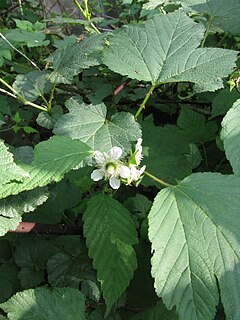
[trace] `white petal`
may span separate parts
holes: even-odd
[[[120,180],[114,177],[113,177],[109,179],[109,183],[112,188],[114,189],[118,189],[120,186]]]
[[[97,163],[100,164],[104,163],[105,159],[104,155],[103,153],[99,151],[95,151],[94,154],[94,158]]]
[[[136,150],[140,150],[142,153],[142,140],[140,137],[137,141],[136,146]]]
[[[121,156],[123,151],[120,147],[114,146],[116,147],[112,147],[109,152],[109,154],[112,160],[118,160]]]
[[[119,175],[123,178],[129,178],[131,174],[131,172],[129,168],[130,167],[124,166],[120,166],[118,169]]]
[[[91,179],[95,181],[98,181],[102,179],[104,175],[102,171],[102,170],[97,169],[95,170],[91,173]]]
[[[140,177],[142,175],[146,168],[146,165],[144,165],[144,166],[140,168],[139,173]]]

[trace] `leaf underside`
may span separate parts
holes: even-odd
[[[239,127],[240,119],[240,99],[238,99],[233,105],[232,107],[227,113],[222,122],[221,140],[222,139],[223,140],[225,152],[227,157],[230,162],[233,169],[233,172],[238,176],[240,176],[240,147],[239,149],[240,143],[240,125]]]
[[[141,132],[139,124],[135,120],[132,114],[125,112],[120,112],[114,115],[108,120],[106,116],[107,111],[106,107],[103,103],[97,104],[87,105],[83,103],[80,97],[75,97],[70,99],[65,103],[70,112],[60,118],[55,125],[54,129],[54,133],[60,135],[65,135],[75,139],[81,140],[94,150],[98,150],[102,152],[107,152],[114,146],[118,146],[122,148],[125,154],[128,153],[131,148],[131,143],[141,137]]]
[[[148,81],[155,85],[163,83],[180,82],[193,82],[197,91],[214,91],[219,88],[223,88],[222,78],[228,76],[233,69],[236,60],[237,52],[229,50],[216,48],[198,48],[205,32],[201,24],[196,23],[185,14],[183,10],[178,11],[164,15],[157,15],[150,19],[145,24],[124,26],[121,30],[118,30],[110,40],[110,46],[104,50],[103,61],[110,69],[116,72],[141,81]]]
[[[187,7],[198,13],[209,13],[210,17],[214,18],[213,23],[214,26],[218,27],[224,31],[229,32],[233,34],[240,34],[240,2],[235,0],[184,0],[180,3],[185,7]]]
[[[13,320],[25,319],[40,320],[57,320],[55,319],[64,320],[68,319],[71,320],[85,320],[84,307],[84,297],[79,290],[71,288],[65,287],[67,288],[55,288],[51,291],[46,288],[39,288],[26,290],[18,293],[11,298],[6,302],[0,305],[0,306],[8,315],[8,319]]]
[[[66,173],[78,165],[85,157],[89,156],[92,152],[88,146],[80,141],[75,141],[67,137],[52,136],[49,140],[39,143],[35,148],[35,159],[29,164],[22,164],[22,166],[30,178],[25,178],[21,183],[11,182],[4,186],[0,185],[0,198],[4,198],[10,195],[14,195],[26,190],[30,190],[38,187],[42,187],[52,182],[57,182],[61,180]]]
[[[218,280],[222,302],[228,320],[239,319],[240,315],[239,301],[240,297],[240,266],[239,233],[240,221],[239,217],[240,207],[240,179],[234,176],[224,176],[220,174],[206,173],[198,173],[185,178],[178,186],[162,190],[156,197],[149,216],[149,238],[152,244],[153,255],[152,262],[152,274],[155,280],[155,288],[158,295],[162,297],[163,301],[170,310],[175,304],[181,320],[213,320],[219,299],[218,294],[218,287],[215,276]]]

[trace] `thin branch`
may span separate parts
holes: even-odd
[[[34,62],[23,53],[10,43],[8,39],[0,32],[0,36],[7,44],[8,42],[8,45],[21,55],[26,59],[36,68],[40,71],[40,69],[36,64],[35,62]]]
[[[20,233],[41,234],[48,234],[73,235],[77,235],[82,236],[83,232],[82,227],[78,226],[73,226],[61,224],[43,224],[31,222],[21,222],[15,230],[11,230],[8,232],[13,233]]]

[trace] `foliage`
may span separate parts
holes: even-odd
[[[0,39],[0,319],[18,320],[23,319],[149,320],[236,320],[240,318],[240,269],[239,233],[240,192],[239,163],[240,75],[238,53],[240,46],[240,2],[232,0],[165,0],[74,1],[80,16],[48,13],[37,1],[19,1],[12,8],[9,1],[1,1]]]

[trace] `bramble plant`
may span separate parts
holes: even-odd
[[[103,319],[112,320],[240,320],[240,315],[240,94],[240,74],[238,52],[240,45],[240,2],[235,0],[170,0],[72,1],[81,18],[74,18],[69,14],[46,13],[41,1],[17,1],[10,8],[8,1],[1,1],[0,39],[0,319],[18,320],[25,319],[50,320],[56,319],[91,320]]]

